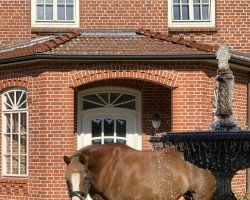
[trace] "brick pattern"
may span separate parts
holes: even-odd
[[[0,179],[0,189],[1,199],[20,200],[24,200],[28,198],[28,183],[27,179],[21,180],[23,179],[15,179],[11,178],[13,179]]]
[[[153,82],[155,82],[162,85],[166,85],[170,87],[176,87],[176,83],[178,79],[178,75],[168,71],[164,70],[159,70],[155,67],[149,67],[145,65],[135,67],[133,66],[123,66],[118,64],[118,65],[113,67],[107,66],[101,66],[89,69],[90,70],[83,70],[79,72],[76,72],[71,74],[72,82],[73,82],[72,87],[75,87],[95,81],[108,79],[133,78]]]
[[[77,91],[93,87],[113,86],[124,87],[131,87],[142,91],[142,118],[143,148],[147,149],[151,148],[148,140],[150,136],[154,131],[151,124],[152,115],[155,110],[159,111],[162,118],[162,125],[160,131],[174,130],[183,131],[188,130],[192,131],[200,129],[207,130],[212,118],[211,114],[213,97],[214,83],[214,78],[216,74],[216,66],[199,63],[171,62],[148,63],[122,62],[105,62],[105,70],[114,69],[120,69],[126,72],[125,66],[129,66],[132,72],[138,70],[138,66],[144,70],[150,68],[161,71],[164,70],[178,78],[174,88],[171,85],[163,84],[157,81],[157,76],[153,76],[153,79],[141,79],[136,72],[133,76],[127,76],[123,73],[124,77],[111,77],[94,81],[94,76],[87,82],[74,82],[72,77],[81,74],[84,70],[90,77],[94,68],[102,64],[80,63],[50,63],[22,64],[18,66],[12,66],[1,68],[0,74],[9,74],[13,71],[13,76],[8,76],[14,79],[19,76],[13,69],[21,71],[25,71],[27,75],[23,75],[23,80],[29,77],[27,86],[28,88],[28,96],[32,100],[29,104],[29,177],[25,183],[17,183],[12,179],[5,178],[5,180],[0,177],[0,184],[4,185],[2,190],[0,190],[0,199],[27,199],[31,200],[44,199],[52,199],[57,200],[68,199],[64,177],[65,169],[65,165],[62,158],[64,154],[71,155],[76,149],[76,119]],[[238,121],[244,128],[247,123],[246,117],[241,116],[247,116],[247,101],[246,97],[247,89],[247,84],[249,80],[248,74],[239,70],[234,70],[236,86],[234,103],[237,123]],[[239,196],[243,196],[245,187],[245,171],[241,171],[233,183],[234,192]],[[16,86],[17,82],[11,81],[9,87]],[[9,193],[9,191],[19,193],[14,195]],[[4,182],[9,181],[9,185]]]
[[[30,40],[31,36],[31,17],[30,15],[31,11],[30,9],[31,7],[30,2],[32,1],[26,0],[10,0],[6,1],[4,0],[0,0],[0,17],[1,21],[0,26],[0,46],[3,46],[12,44],[25,41]]]
[[[250,51],[250,21],[249,17],[250,9],[248,1],[228,1],[220,0],[216,1],[216,27],[210,28],[172,28],[168,29],[168,5],[167,1],[159,0],[152,1],[132,0],[127,2],[119,1],[115,1],[109,2],[105,0],[99,0],[98,2],[92,1],[80,1],[80,29],[134,29],[143,28],[170,34],[175,35],[183,34],[186,38],[207,44],[216,45],[226,42],[233,50],[249,53]],[[28,40],[32,37],[35,37],[31,34],[30,9],[30,1],[26,0],[20,1],[12,0],[10,1],[0,1],[0,15],[2,22],[0,25],[0,46],[6,45]],[[45,35],[56,32],[68,32],[68,29],[63,27],[59,29],[41,28],[33,29],[34,33]]]

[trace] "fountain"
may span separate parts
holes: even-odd
[[[250,131],[242,131],[237,123],[233,122],[232,99],[234,84],[234,78],[232,72],[229,67],[228,62],[230,55],[227,46],[222,44],[216,54],[218,61],[219,67],[216,78],[216,92],[215,99],[216,109],[214,121],[211,123],[210,131],[202,132],[190,132],[166,133],[161,136],[151,136],[150,141],[153,145],[161,143],[164,148],[170,146],[175,146],[177,150],[183,152],[185,160],[201,168],[210,170],[216,178],[216,189],[211,200],[237,200],[231,188],[231,180],[238,170],[241,170],[250,167]]]

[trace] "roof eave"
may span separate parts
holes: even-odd
[[[212,63],[217,63],[216,56],[214,53],[198,54],[190,54],[158,55],[64,55],[46,54],[36,53],[36,54],[19,57],[8,58],[0,60],[0,66],[7,65],[11,65],[19,63],[19,64],[25,62],[25,63],[29,62],[40,61],[61,61],[59,60],[68,61],[87,61],[92,62],[99,61],[97,62],[104,61],[205,61],[209,61]],[[240,59],[231,56],[230,62],[231,66],[236,68],[240,68],[244,70],[250,71],[250,62]]]
[[[214,59],[216,58],[215,54],[196,54],[174,55],[66,55],[44,54],[36,53],[38,54],[28,55],[26,56],[9,58],[0,60],[0,65],[17,64],[15,63],[26,62],[32,62],[36,60],[51,60],[56,61],[54,60],[75,61],[161,61],[182,60],[197,60],[210,59]]]

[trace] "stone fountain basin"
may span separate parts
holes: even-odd
[[[199,167],[210,170],[214,173],[218,173],[228,171],[235,174],[239,170],[244,169],[250,167],[250,131],[207,131],[203,132],[168,132],[160,137],[154,136],[150,138],[150,142],[157,143],[162,143],[164,147],[174,145],[178,151],[184,152],[184,159]]]

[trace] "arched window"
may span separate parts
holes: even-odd
[[[2,118],[3,130],[2,128],[3,134],[3,175],[12,176],[24,176],[28,174],[28,157],[27,159],[28,153],[28,109],[27,94],[25,89],[19,88],[12,88],[12,89],[5,91],[2,96]]]

